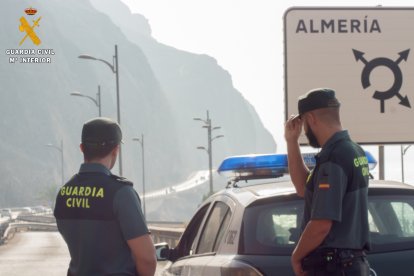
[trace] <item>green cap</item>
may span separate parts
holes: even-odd
[[[118,123],[108,118],[99,117],[90,120],[84,123],[82,130],[82,144],[99,145],[118,144],[122,142],[122,132],[120,127]]]
[[[298,103],[298,111],[300,115],[313,110],[322,108],[337,107],[341,106],[339,102],[335,96],[335,91],[329,88],[318,88],[310,91],[306,94],[300,97]]]

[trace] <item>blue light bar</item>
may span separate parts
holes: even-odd
[[[249,155],[228,157],[223,161],[217,171],[221,174],[231,172],[241,176],[250,176],[250,178],[268,178],[282,176],[283,174],[288,173],[288,163],[287,154],[266,154],[262,155]],[[316,164],[315,157],[316,153],[304,153],[302,156],[306,165],[310,168],[313,168]],[[374,157],[369,152],[365,151],[366,156],[368,160],[369,169],[371,170],[375,167],[377,163]]]
[[[376,167],[377,163],[376,159],[373,156],[370,152],[366,151],[365,152],[368,162],[369,170],[373,170]]]
[[[272,168],[285,169],[287,166],[287,154],[268,154],[266,155],[255,155],[237,156],[226,158],[222,163],[218,169],[219,173],[227,171],[236,171],[247,170],[268,168]]]
[[[288,165],[287,154],[265,154],[263,155],[255,155],[235,156],[227,158],[224,160],[218,169],[218,173],[228,172],[232,172],[244,174],[252,174],[257,172],[262,173],[266,172],[276,176],[281,174],[288,173]],[[307,153],[302,155],[306,165],[309,167],[314,167],[316,162],[314,157],[315,153]]]

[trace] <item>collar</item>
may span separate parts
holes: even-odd
[[[332,150],[336,143],[342,140],[349,140],[350,138],[349,134],[347,130],[343,130],[337,132],[331,136],[322,148],[320,152],[317,155],[318,158],[321,158],[325,156],[330,154],[331,150]]]
[[[79,173],[88,173],[90,172],[103,173],[109,176],[111,175],[111,174],[110,170],[103,165],[99,163],[84,163],[80,165]]]

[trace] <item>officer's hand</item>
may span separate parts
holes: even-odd
[[[285,138],[287,142],[297,142],[301,133],[302,129],[303,122],[299,115],[291,115],[291,116],[287,121],[285,124]]]
[[[307,274],[302,268],[301,261],[299,260],[295,260],[294,256],[292,256],[291,261],[291,263],[293,270],[295,274],[295,276],[306,276]]]

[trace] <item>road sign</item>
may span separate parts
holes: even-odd
[[[385,8],[381,7],[363,8],[340,8],[332,7],[310,8],[293,7],[287,10],[284,17],[285,67],[285,112],[286,117],[297,113],[297,98],[313,88],[326,87],[334,89],[341,104],[341,117],[343,126],[350,131],[351,136],[357,143],[370,144],[414,143],[414,8]],[[303,136],[300,141],[303,144],[307,143],[307,139]]]

